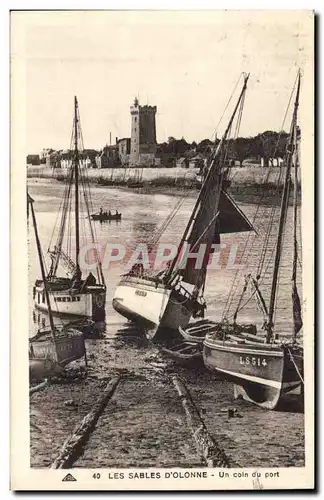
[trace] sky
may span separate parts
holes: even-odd
[[[266,130],[280,130],[298,67],[307,72],[312,63],[312,17],[305,11],[170,11],[38,12],[13,12],[11,33],[13,38],[12,49],[12,72],[19,65],[24,68],[25,81],[24,92],[27,153],[38,153],[44,148],[64,149],[69,147],[72,128],[74,94],[78,97],[85,148],[100,149],[112,139],[130,136],[130,108],[136,95],[141,103],[157,106],[156,125],[158,142],[166,141],[169,136],[183,137],[189,142],[211,138],[242,72],[249,72],[250,76],[240,132],[240,136],[251,136]],[[242,84],[242,77],[217,133],[221,134]]]

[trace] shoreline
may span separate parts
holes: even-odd
[[[111,179],[107,176],[108,172],[95,171],[88,174],[88,183],[93,186],[118,189],[122,191],[134,191],[140,194],[154,195],[159,194],[179,197],[186,196],[190,198],[196,197],[199,191],[194,174],[190,171],[190,176],[186,175],[178,176],[171,172],[169,173],[174,175],[162,175],[154,177],[150,179],[144,179],[138,183],[135,183],[128,178],[123,179],[119,178]],[[251,171],[247,171],[248,175],[244,175],[246,172],[242,172],[241,179],[234,175],[231,185],[228,189],[229,194],[239,203],[249,203],[256,204],[271,205],[275,199],[276,204],[280,204],[281,200],[282,186],[277,187],[273,179],[265,183],[261,181],[263,172],[259,171],[257,176],[253,170],[251,176]],[[67,177],[66,172],[55,173],[51,170],[30,169],[27,173],[27,179],[46,179],[53,180],[59,183],[65,182]],[[156,174],[158,174],[158,169],[154,169]],[[300,185],[298,189],[300,192]],[[290,202],[292,202],[292,195]]]

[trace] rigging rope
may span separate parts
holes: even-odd
[[[215,205],[218,208],[222,188],[226,179],[227,181],[230,168],[227,162],[231,140],[227,138],[231,135],[232,126],[236,118],[235,133],[238,133],[240,126],[242,117],[245,93],[246,88],[243,88],[243,94],[241,94],[241,99],[238,105],[238,116],[233,116],[223,137],[221,143],[218,147],[215,140],[214,150],[211,156],[212,157],[207,176],[210,175],[211,169],[214,168],[219,174],[219,188]],[[199,206],[192,220],[191,228],[188,228],[186,241],[191,232],[199,212],[201,208],[207,200],[209,194],[203,185],[200,193],[201,197]],[[196,275],[195,284],[194,283],[195,289],[199,293],[199,288],[204,288],[206,277],[206,269],[202,268]],[[238,84],[237,82],[230,99],[226,107],[226,109],[231,99]],[[243,73],[244,79],[246,79],[246,75]],[[215,161],[217,161],[217,165],[213,165]],[[199,241],[202,235],[200,235],[197,241]],[[207,230],[204,227],[203,231]],[[240,75],[239,81],[242,75]]]
[[[290,358],[293,363],[297,373],[300,378],[300,379],[304,386],[304,381],[302,376],[296,363],[294,359],[294,357],[292,353],[291,352],[289,347],[287,347],[287,349],[290,355]]]
[[[280,188],[280,184],[282,184],[283,168],[280,168],[279,175],[277,180],[276,195],[273,199],[273,204],[271,209],[270,218],[261,254],[257,274],[258,272],[259,283],[263,282],[269,267],[273,259],[273,254],[275,250],[275,244],[273,247],[268,261],[262,276],[261,275],[265,260],[271,233],[271,230],[273,226],[275,214],[278,207],[276,202],[276,198]],[[229,314],[229,310],[233,302],[236,290],[235,283],[238,277],[239,271],[237,271],[234,278],[223,312],[223,320]],[[273,158],[275,156],[284,128],[285,122],[296,85],[297,77],[285,112],[280,134],[279,135],[276,145],[274,149]],[[264,180],[262,183],[263,185],[268,182],[273,165],[270,166],[267,172]],[[249,234],[239,263],[241,264],[247,249],[247,244],[252,234]],[[261,198],[257,207],[253,222],[256,218],[256,216],[259,211],[261,204],[261,202],[265,195],[265,191],[264,189]],[[245,306],[251,299],[254,294],[245,302],[241,307],[237,308],[237,312],[245,307]],[[287,203],[289,202],[289,197]],[[266,207],[264,211],[266,211]]]
[[[91,216],[89,202],[87,188],[87,184],[89,189],[90,194],[90,188],[89,183],[86,177],[88,175],[81,172],[81,180],[85,202],[86,210],[90,229],[92,244],[94,245],[96,244],[96,240],[93,226],[91,223]],[[96,245],[94,251],[97,263],[97,273],[98,279],[100,283],[104,284],[104,278],[102,268],[101,260]]]

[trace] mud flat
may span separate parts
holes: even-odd
[[[208,432],[234,467],[273,467],[304,466],[304,416],[299,410],[291,406],[282,411],[269,412],[241,401],[233,401],[233,385],[218,379],[200,366],[191,370],[173,364],[161,354],[156,346],[138,344],[141,346],[120,342],[117,346],[114,338],[101,339],[88,343],[89,361],[88,377],[62,384],[51,384],[30,396],[30,410],[31,466],[39,468],[50,466],[58,455],[64,443],[74,429],[91,410],[110,380],[116,376],[121,376],[121,381],[104,410],[78,459],[73,463],[73,467],[85,468],[114,467],[199,467],[207,465],[198,452],[179,396],[172,382],[172,376],[176,373],[186,385]]]

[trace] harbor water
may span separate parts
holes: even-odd
[[[94,223],[96,241],[101,245],[123,245],[126,250],[124,259],[103,268],[107,288],[106,323],[102,338],[87,340],[89,370],[87,378],[62,384],[54,384],[32,396],[30,410],[31,436],[31,466],[36,467],[49,467],[72,429],[90,409],[107,378],[117,373],[126,375],[120,390],[115,393],[107,411],[101,418],[82,455],[74,467],[193,467],[203,465],[192,440],[181,404],[169,380],[169,374],[179,373],[190,391],[208,430],[230,459],[241,467],[283,467],[304,465],[304,415],[296,406],[287,406],[284,411],[269,412],[255,406],[233,399],[233,385],[217,378],[201,366],[187,368],[178,366],[159,351],[158,346],[148,340],[137,327],[115,312],[112,306],[112,298],[119,279],[138,244],[151,243],[153,237],[176,205],[178,198],[169,194],[141,194],[140,190],[121,189],[95,186],[91,193],[94,211],[107,210],[122,212],[122,222]],[[208,318],[218,320],[226,314],[229,319],[232,315],[244,286],[243,276],[259,266],[265,229],[271,215],[271,206],[245,203],[239,205],[256,229],[254,234],[224,235],[218,264],[209,270],[205,290]],[[39,232],[44,254],[49,266],[48,250],[65,186],[57,180],[29,178],[28,183],[29,194],[33,197]],[[285,250],[280,277],[276,327],[279,335],[288,336],[292,333],[291,289],[291,238],[287,229]],[[167,244],[178,244],[198,193],[193,191],[185,194],[180,208],[161,237],[161,241]],[[29,253],[30,335],[36,332],[40,325],[47,321],[46,316],[33,309],[32,290],[35,279],[40,277],[39,267],[32,228],[30,222],[28,249]],[[271,282],[271,253],[277,227],[274,222],[261,272],[261,288],[267,301]],[[254,299],[248,294],[237,320],[257,323],[261,329],[264,319]],[[82,237],[87,221],[85,216],[81,222],[81,247],[89,242]],[[228,418],[228,408],[236,408],[235,418]],[[292,211],[288,215],[287,228],[291,228]],[[77,403],[71,407],[63,403],[72,399]],[[73,216],[69,222],[69,231],[73,234]],[[246,266],[238,267],[241,257]]]

